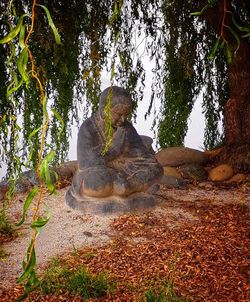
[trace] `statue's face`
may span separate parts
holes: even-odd
[[[111,109],[111,123],[114,128],[121,127],[126,120],[131,111],[131,106],[127,106],[118,104],[112,108]]]

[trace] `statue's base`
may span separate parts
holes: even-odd
[[[78,210],[86,214],[103,215],[107,215],[115,213],[125,213],[134,212],[138,210],[141,210],[153,207],[155,205],[155,201],[154,197],[150,194],[142,192],[138,193],[131,194],[131,195],[125,198],[118,197],[116,196],[112,196],[104,198],[96,198],[85,196],[84,198],[77,195],[75,195],[71,187],[67,192],[65,197],[66,203],[70,208]]]

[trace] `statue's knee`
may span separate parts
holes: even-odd
[[[107,185],[97,187],[92,185],[90,186],[88,186],[84,184],[82,185],[81,194],[81,195],[85,195],[87,196],[100,198],[101,197],[106,197],[112,195],[113,191],[113,186],[111,183],[105,184]]]
[[[104,197],[112,195],[113,191],[113,180],[110,174],[105,171],[99,170],[101,171],[90,171],[84,176],[84,180],[82,184],[81,190],[81,194],[93,197]]]

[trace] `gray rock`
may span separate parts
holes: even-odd
[[[160,180],[160,184],[166,185],[168,187],[173,188],[177,188],[181,189],[186,187],[186,184],[184,180],[171,175],[164,175]]]
[[[187,178],[194,180],[203,181],[207,180],[208,174],[204,167],[198,164],[194,163],[192,164],[188,164],[184,165],[179,168],[183,175]]]
[[[168,147],[170,148],[165,148],[156,153],[156,158],[161,165],[164,166],[173,166],[171,167],[180,166],[186,164],[194,163],[203,164],[207,162],[209,158],[207,154],[201,151],[190,148],[184,147]]]

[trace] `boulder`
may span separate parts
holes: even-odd
[[[184,176],[184,177],[188,178],[192,180],[204,181],[207,180],[208,174],[204,167],[196,163],[192,163],[194,164],[187,164],[180,167],[180,170]]]
[[[209,158],[209,156],[205,153],[201,151],[186,147],[168,147],[170,148],[165,148],[156,153],[156,158],[161,165],[164,166],[169,166],[174,167],[186,164],[195,163],[199,164],[203,164],[207,162]]]
[[[213,181],[222,181],[227,180],[233,176],[233,170],[232,166],[231,166],[227,164],[222,164],[214,168],[209,171],[209,179]]]
[[[237,182],[239,183],[245,181],[247,177],[245,176],[247,175],[240,173],[238,173],[236,174],[227,181],[228,182]]]
[[[179,171],[175,168],[167,166],[165,166],[163,167],[164,173],[164,175],[167,176],[173,176],[177,178],[180,178],[181,180],[182,177]]]

